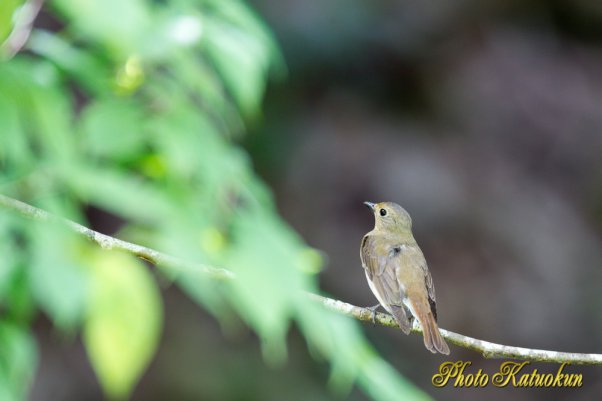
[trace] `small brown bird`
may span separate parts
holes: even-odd
[[[412,221],[405,209],[393,202],[372,203],[364,201],[365,205],[372,209],[375,219],[375,228],[362,238],[360,257],[370,288],[380,303],[395,319],[404,333],[409,334],[411,326],[405,311],[404,304],[419,322],[422,328],[425,347],[433,353],[449,354],[449,348],[440,333],[436,321],[437,317],[433,281],[423,254],[412,234],[411,227]]]

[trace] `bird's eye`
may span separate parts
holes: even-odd
[[[388,212],[384,209],[380,209],[379,213],[380,213],[381,216],[385,216],[387,213]]]

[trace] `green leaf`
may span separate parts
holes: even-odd
[[[346,393],[350,391],[352,383],[356,381],[362,389],[374,399],[382,401],[408,400],[417,401],[427,401],[431,398],[394,370],[394,368],[375,352],[363,336],[358,322],[325,309],[306,298],[297,303],[298,310],[297,319],[313,353],[318,356],[325,356],[330,360],[332,368],[329,384],[338,393]]]
[[[143,111],[139,104],[130,99],[114,98],[106,98],[89,104],[84,110],[80,121],[85,150],[89,154],[113,160],[129,160],[144,152],[145,139],[142,130],[144,119]]]
[[[9,216],[2,212],[0,212],[0,293],[0,305],[2,305],[10,287],[13,275],[17,266],[16,262],[21,253],[15,245],[11,234],[12,226]]]
[[[158,343],[162,319],[162,309],[159,292],[153,279],[144,265],[131,256],[119,253],[99,251],[91,256],[92,261],[91,270],[94,284],[91,289],[91,297],[87,319],[84,326],[84,342],[94,369],[106,394],[113,399],[126,399],[153,356]]]
[[[37,350],[35,342],[31,334],[22,328],[7,321],[0,321],[0,398],[4,401],[20,401],[26,399],[28,390],[31,383],[37,362]]]
[[[215,20],[208,20],[206,25],[208,32],[205,45],[208,53],[220,74],[229,91],[236,101],[238,106],[246,117],[254,117],[258,115],[260,110],[260,103],[263,97],[270,63],[270,54],[264,43],[254,37],[249,35],[238,27]]]
[[[71,98],[63,86],[57,68],[52,64],[43,60],[34,60],[26,56],[22,56],[0,65],[0,87],[3,91],[3,95],[9,96],[10,101],[16,108],[19,121],[15,120],[15,113],[4,105],[0,106],[6,109],[6,116],[12,120],[8,126],[14,135],[21,137],[17,148],[23,154],[23,150],[37,154],[39,163],[41,158],[53,162],[49,165],[57,170],[59,166],[67,169],[75,154],[74,137],[71,127],[73,112]],[[34,149],[22,149],[26,145]]]
[[[152,32],[151,15],[148,2],[141,0],[130,0],[126,1],[116,0],[106,0],[102,1],[92,0],[56,0],[52,3],[61,13],[68,17],[71,29],[90,40],[104,45],[115,58],[123,59],[128,55],[138,52],[146,35]]]
[[[66,172],[71,171],[71,162],[76,158],[74,135],[72,127],[73,111],[72,99],[69,94],[61,84],[58,71],[55,66],[47,62],[36,64],[33,73],[38,74],[38,82],[31,87],[30,104],[33,127],[45,156],[52,160],[54,165]]]
[[[170,167],[169,172],[173,176],[189,185],[194,179],[204,189],[205,197],[210,198],[217,198],[224,189],[231,190],[233,180],[249,175],[250,171],[246,167],[247,160],[244,154],[223,138],[217,129],[207,116],[186,109],[185,104],[178,104],[182,110],[175,110],[158,118],[153,118],[149,129],[153,143],[158,150],[158,156]]]
[[[169,173],[180,179],[190,180],[195,175],[207,175],[220,169],[218,165],[211,169],[211,163],[221,161],[227,151],[226,143],[207,119],[202,115],[185,108],[184,104],[181,104],[182,108],[151,118],[151,122],[149,126],[150,138],[160,157],[171,168]],[[209,186],[212,190],[215,185]]]
[[[31,151],[28,145],[26,136],[23,131],[22,127],[22,123],[19,117],[19,108],[14,99],[19,96],[18,89],[8,82],[4,78],[10,79],[10,74],[7,78],[3,70],[0,66],[0,93],[4,94],[0,98],[0,132],[2,132],[2,146],[0,146],[0,166],[16,168],[29,165],[32,160]]]
[[[81,320],[86,306],[88,285],[86,272],[77,260],[78,249],[82,240],[62,227],[47,222],[36,225],[34,230],[30,231],[33,254],[29,275],[32,290],[37,303],[51,318],[56,325],[63,329],[71,329]]]
[[[88,203],[99,207],[128,219],[138,220],[147,223],[156,223],[166,220],[176,212],[177,208],[170,200],[167,192],[142,177],[127,173],[115,168],[102,168],[96,167],[83,167],[65,177],[79,196]]]
[[[261,336],[264,355],[269,362],[277,363],[282,361],[286,354],[284,339],[294,308],[304,286],[306,277],[295,266],[294,256],[299,254],[303,249],[291,234],[289,230],[269,213],[259,209],[238,214],[234,223],[232,245],[225,264],[237,273],[237,279],[232,281],[231,286],[232,291],[231,300],[239,313]]]
[[[284,69],[284,63],[273,38],[269,30],[249,8],[244,2],[234,0],[218,1],[210,0],[204,2],[209,3],[212,12],[205,20],[204,48],[226,87],[238,106],[242,115],[248,119],[258,117],[261,103],[270,72],[282,73]]]
[[[5,210],[0,210],[0,309],[6,312],[4,316],[10,316],[18,323],[28,322],[34,313],[34,302],[32,298],[28,275],[29,271],[25,268],[27,258],[22,251],[22,246],[19,246],[16,240],[17,234],[21,234],[26,228],[22,221]]]
[[[29,40],[27,44],[28,49],[52,62],[70,78],[83,88],[95,94],[105,94],[113,92],[111,87],[112,80],[106,60],[100,59],[88,51],[77,47],[71,43],[59,36],[50,32],[39,29],[37,29],[32,32]]]
[[[359,385],[363,388],[366,393],[371,395],[375,399],[385,401],[409,400],[416,401],[431,401],[432,399],[429,395],[418,388],[400,374],[388,363],[373,350],[369,349],[365,358],[360,365],[361,367],[361,373],[358,379]]]

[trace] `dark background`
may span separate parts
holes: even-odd
[[[403,204],[413,217],[415,235],[426,256],[436,285],[441,326],[457,332],[503,344],[577,352],[602,351],[602,255],[600,251],[602,222],[602,5],[592,1],[387,1],[377,2],[345,1],[311,2],[289,0],[254,2],[282,44],[290,73],[288,83],[274,86],[268,94],[265,121],[248,143],[259,170],[275,188],[282,213],[310,244],[326,252],[330,260],[321,280],[323,289],[338,298],[363,306],[375,303],[360,266],[358,252],[361,236],[372,228],[373,219],[360,202],[391,200]],[[442,360],[472,360],[471,371],[496,372],[501,361],[484,361],[479,355],[453,346],[450,358],[435,357],[424,351],[419,336],[406,337],[394,330],[365,326],[369,337],[397,368],[437,399],[551,399],[551,391],[489,388],[485,390],[434,389],[429,382]],[[589,399],[602,392],[600,368],[571,368],[584,374],[584,390],[560,392],[556,398]],[[556,371],[557,365],[537,364],[528,370]]]
[[[253,5],[274,31],[289,69],[288,79],[273,83],[266,96],[264,121],[258,122],[244,144],[251,153],[256,168],[274,189],[281,213],[308,243],[327,254],[328,264],[321,277],[322,289],[336,298],[358,305],[375,304],[359,262],[359,239],[372,228],[373,220],[361,201],[398,201],[413,217],[415,235],[426,256],[436,287],[441,327],[491,342],[571,352],[602,352],[602,185],[602,4],[592,1],[355,1],[254,0]],[[158,355],[133,397],[140,400],[263,400],[322,400],[338,398],[325,388],[329,369],[309,359],[304,341],[293,332],[289,341],[290,359],[283,369],[265,367],[256,339],[242,325],[224,330],[173,288],[166,288],[166,330]],[[379,350],[399,371],[438,400],[542,400],[557,399],[590,400],[602,393],[602,367],[570,367],[566,371],[584,373],[582,390],[500,389],[490,386],[483,389],[433,388],[431,378],[443,361],[471,360],[470,372],[495,373],[502,361],[486,361],[476,353],[453,346],[449,357],[433,356],[424,349],[419,335],[404,336],[400,331],[367,325],[364,330]],[[100,392],[81,347],[59,346],[49,324],[40,321],[41,358],[46,361],[37,376],[31,399],[98,399]],[[528,368],[554,373],[558,365],[536,364]],[[356,390],[338,397],[364,401],[365,395]],[[223,381],[237,376],[236,385]]]

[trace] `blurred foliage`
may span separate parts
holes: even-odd
[[[334,315],[309,302],[302,291],[316,291],[321,259],[279,218],[269,189],[254,174],[248,156],[234,140],[260,118],[260,104],[269,74],[283,74],[283,62],[270,32],[246,5],[236,0],[107,1],[81,0],[54,0],[47,3],[40,17],[55,27],[52,31],[34,27],[24,50],[0,63],[0,192],[85,224],[85,211],[91,206],[119,217],[124,222],[120,235],[195,262],[228,267],[238,275],[235,281],[218,283],[195,270],[159,271],[219,319],[229,319],[233,310],[259,335],[266,362],[281,365],[286,357],[286,336],[292,322],[296,321],[316,359],[325,358],[332,363],[332,387],[343,392],[355,381],[377,400],[428,398],[400,377],[366,342],[356,322]],[[155,353],[162,327],[162,304],[158,285],[150,270],[132,256],[99,250],[61,227],[25,220],[0,209],[0,399],[25,400],[37,359],[30,326],[40,310],[65,334],[81,332],[92,365],[108,398],[126,400]],[[14,15],[32,4],[9,1],[0,5],[0,40],[8,41]]]

